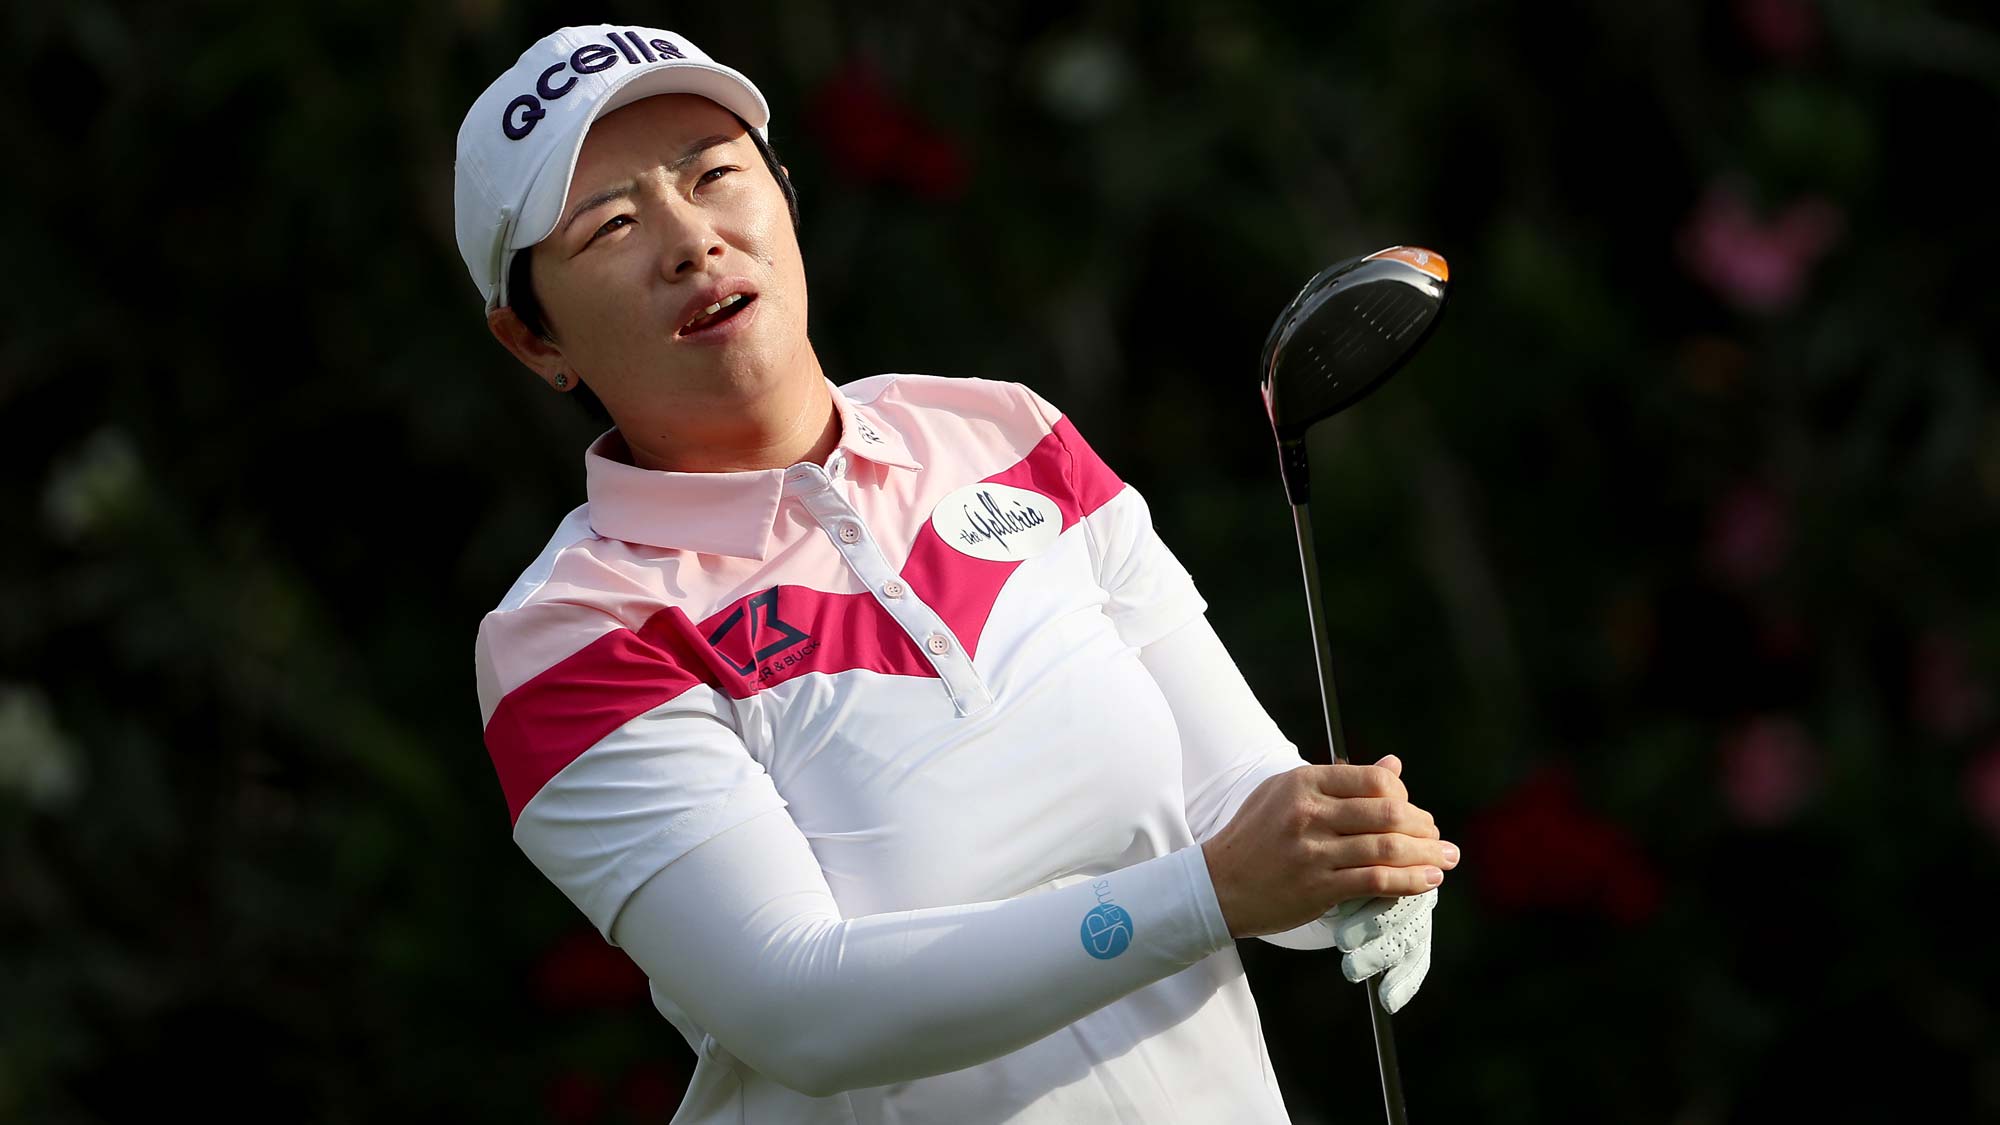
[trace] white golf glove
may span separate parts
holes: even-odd
[[[1431,959],[1432,916],[1437,900],[1436,887],[1419,895],[1350,900],[1339,905],[1322,920],[1331,923],[1336,946],[1343,952],[1342,972],[1349,981],[1360,982],[1380,972],[1384,974],[1380,990],[1382,1002],[1390,1013],[1398,1011],[1416,992],[1427,974]]]
[[[1339,904],[1320,918],[1292,930],[1259,937],[1265,942],[1289,949],[1314,950],[1336,947],[1342,951],[1342,972],[1348,980],[1358,982],[1384,972],[1380,996],[1390,1012],[1398,1011],[1414,995],[1429,969],[1433,911],[1437,900],[1437,888],[1415,896],[1356,899]]]

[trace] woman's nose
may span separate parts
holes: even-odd
[[[703,230],[696,232],[690,232],[674,244],[664,263],[668,265],[670,277],[677,278],[719,265],[725,250],[724,243],[710,231]]]

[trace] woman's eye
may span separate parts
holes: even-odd
[[[603,224],[592,236],[592,240],[615,229],[617,224],[632,221],[630,216],[621,214],[614,216]]]
[[[703,174],[698,183],[706,183],[714,179],[718,178],[722,175],[735,170],[735,169],[729,166],[719,166]]]

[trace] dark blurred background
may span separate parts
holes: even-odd
[[[1985,4],[1853,0],[1310,3],[886,4],[110,4],[78,0],[6,7],[0,398],[6,550],[0,563],[0,1120],[135,1121],[180,1107],[221,1119],[665,1122],[689,1073],[686,1048],[647,1003],[642,978],[518,852],[480,734],[471,655],[475,627],[582,494],[581,449],[598,429],[494,345],[452,239],[453,136],[470,101],[534,39],[567,22],[671,27],[756,80],[774,104],[771,137],[801,188],[817,350],[837,383],[886,370],[1025,380],[1052,400],[1144,495],[1265,705],[1310,753],[1319,712],[1297,563],[1254,365],[1268,325],[1302,281],[1333,260],[1413,241],[1450,259],[1454,302],[1429,346],[1390,387],[1314,434],[1315,510],[1343,702],[1357,759],[1401,754],[1412,790],[1467,854],[1443,890],[1431,977],[1395,1024],[1417,1122],[2000,1121],[2000,976],[1989,918],[2000,855],[2000,391],[1995,379],[2000,33]],[[1242,943],[1278,1075],[1300,1124],[1381,1120],[1364,1009],[1333,958]]]

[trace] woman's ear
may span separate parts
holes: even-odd
[[[512,354],[553,388],[562,389],[555,380],[566,371],[566,360],[558,345],[533,333],[511,307],[501,307],[488,314],[487,323],[491,334]]]

